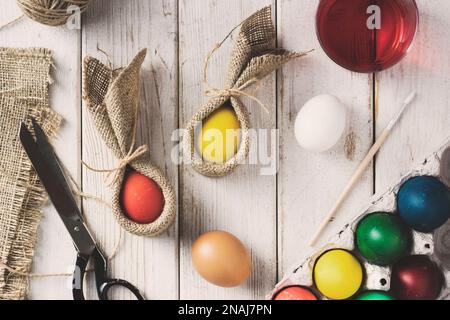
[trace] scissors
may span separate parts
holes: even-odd
[[[139,300],[144,300],[138,289],[127,281],[118,279],[109,279],[107,276],[107,260],[91,235],[78,206],[63,169],[46,135],[33,117],[31,120],[35,138],[23,122],[20,127],[20,140],[29,158],[49,196],[50,199],[72,238],[73,243],[77,251],[76,267],[73,276],[72,289],[74,300],[85,300],[83,290],[83,284],[88,263],[92,260],[94,268],[95,280],[99,300],[109,300],[108,293],[112,287],[122,287],[128,290]]]

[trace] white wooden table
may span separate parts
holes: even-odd
[[[81,159],[97,167],[112,168],[116,161],[102,142],[84,108],[81,96],[81,61],[87,54],[104,59],[97,47],[109,53],[115,67],[124,66],[143,47],[150,49],[142,72],[142,96],[139,141],[151,145],[152,160],[162,168],[176,187],[179,199],[179,213],[177,223],[160,238],[149,239],[126,235],[111,269],[112,274],[138,285],[149,299],[261,299],[292,266],[311,253],[306,243],[373,142],[410,91],[417,90],[418,100],[405,116],[323,238],[321,244],[359,212],[372,194],[387,188],[416,163],[435,150],[450,133],[450,3],[446,0],[418,0],[421,14],[420,30],[413,49],[404,61],[392,69],[376,75],[354,74],[336,65],[323,53],[316,38],[314,18],[318,0],[94,0],[84,16],[81,30],[45,27],[26,19],[0,32],[0,46],[17,47],[47,47],[53,50],[56,69],[53,74],[56,83],[51,87],[51,106],[64,117],[65,121],[55,145],[60,156],[86,192],[109,199],[110,195],[102,176],[85,170],[80,163]],[[171,162],[171,152],[176,142],[172,141],[172,131],[183,127],[202,103],[206,101],[200,81],[203,61],[210,48],[243,19],[258,9],[271,4],[274,9],[279,45],[292,50],[317,49],[309,57],[293,63],[268,79],[259,91],[259,97],[274,110],[270,118],[252,101],[246,101],[255,128],[280,129],[278,176],[260,176],[259,166],[242,166],[230,177],[217,180],[202,177],[187,166],[178,167]],[[197,275],[191,262],[191,245],[198,235],[206,231],[219,229],[229,231],[239,237],[250,249],[254,265],[251,279],[240,288],[222,289],[208,284]],[[308,99],[320,93],[336,94],[348,107],[350,125],[342,144],[326,154],[310,154],[299,148],[295,142],[293,127],[297,112]],[[51,206],[47,206],[39,230],[39,241],[33,269],[37,273],[70,272],[76,253],[65,229]],[[84,201],[83,208],[96,237],[108,254],[118,240],[119,228],[108,208],[96,202]],[[30,299],[71,299],[69,278],[32,279]],[[211,83],[220,85],[225,76],[230,46],[226,45],[214,60],[210,74]],[[1,0],[0,25],[21,14],[14,0]],[[116,298],[129,298],[128,293],[118,292]],[[87,296],[97,298],[91,289]]]

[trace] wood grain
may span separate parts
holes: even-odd
[[[50,104],[52,108],[62,115],[65,120],[54,143],[56,151],[74,178],[78,181],[80,176],[79,165],[80,146],[79,131],[80,77],[79,61],[80,57],[80,30],[68,30],[64,27],[54,28],[43,26],[27,18],[24,18],[8,28],[0,31],[0,46],[15,47],[42,47],[51,49],[53,53],[54,66],[51,76],[54,80],[54,84],[50,88],[51,99]],[[51,205],[47,205],[44,210],[42,221],[39,227],[38,242],[32,273],[53,273],[70,272],[75,262],[75,252],[70,238],[59,217]],[[70,299],[71,295],[68,279],[59,277],[32,279],[30,283],[30,299]],[[14,0],[3,0],[0,15],[0,24],[9,21],[22,14]]]
[[[178,168],[172,164],[171,157],[172,146],[171,139],[172,131],[178,127],[177,58],[177,3],[173,0],[147,1],[143,0],[121,1],[102,0],[93,2],[86,14],[83,25],[82,56],[91,55],[106,61],[105,56],[96,49],[100,48],[108,53],[115,68],[127,65],[140,49],[148,47],[148,55],[143,67],[141,77],[141,103],[138,138],[138,143],[147,143],[151,151],[151,160],[162,168],[172,183],[177,187]],[[125,234],[118,256],[111,263],[111,276],[123,278],[138,286],[144,292],[146,299],[178,299],[178,250],[176,225],[163,235],[157,238],[146,238]],[[110,209],[101,204],[85,200],[84,209],[96,237],[107,253],[111,251],[118,239],[120,228],[114,219]],[[97,168],[113,168],[117,161],[101,140],[87,112],[83,109],[82,116],[83,160]],[[104,183],[102,175],[83,170],[83,183],[84,191],[109,200],[110,192]],[[118,292],[114,297],[120,299],[127,299],[131,296],[126,292]],[[95,296],[94,292],[90,292],[90,297]]]
[[[181,181],[180,192],[182,212],[180,218],[180,299],[243,299],[262,298],[274,284],[276,279],[276,176],[260,176],[260,165],[243,165],[229,177],[218,179],[212,179],[201,176],[188,165],[181,167]],[[215,44],[220,41],[238,24],[257,10],[274,2],[269,0],[257,1],[233,0],[229,1],[197,0],[181,0],[180,8],[180,127],[184,127],[201,105],[207,101],[203,94],[204,89],[201,84],[201,74],[205,57]],[[191,260],[191,247],[194,240],[202,233],[213,230],[224,230],[232,233],[242,240],[251,252],[253,267],[251,279],[241,287],[233,289],[221,289],[207,283],[194,270]],[[270,119],[258,105],[246,100],[245,103],[252,114],[251,121],[254,128],[275,128],[276,113],[275,108],[275,80],[274,76],[266,81],[259,91],[259,97],[273,109]],[[211,61],[209,72],[209,81],[215,86],[221,86],[225,80],[232,42],[228,42]]]
[[[421,15],[420,29],[414,46],[404,61],[392,69],[379,73],[374,84],[372,76],[352,73],[334,64],[321,49],[316,36],[314,19],[318,0],[151,0],[98,0],[93,2],[84,16],[82,31],[46,27],[25,19],[0,32],[0,46],[17,47],[37,46],[51,48],[55,58],[54,83],[51,89],[51,106],[66,118],[55,146],[58,154],[86,192],[109,200],[110,193],[101,176],[80,167],[81,158],[95,167],[111,169],[117,162],[102,142],[81,102],[81,57],[92,55],[106,62],[105,56],[96,49],[107,51],[115,67],[125,66],[142,47],[150,49],[142,71],[141,112],[138,140],[150,146],[152,160],[161,167],[179,192],[179,220],[171,230],[159,238],[146,239],[126,234],[117,257],[111,264],[111,275],[126,279],[140,287],[148,299],[260,299],[270,292],[277,280],[311,252],[307,242],[374,141],[384,128],[410,91],[417,90],[418,97],[380,151],[374,166],[369,169],[322,238],[321,246],[364,207],[373,191],[384,191],[415,164],[437,149],[449,134],[450,102],[450,42],[447,34],[450,29],[450,4],[445,1],[418,1]],[[201,105],[206,102],[200,80],[204,59],[215,43],[223,39],[230,30],[255,11],[272,3],[277,24],[278,45],[289,50],[315,50],[310,56],[287,66],[275,76],[269,77],[259,89],[256,95],[273,110],[270,118],[252,101],[246,101],[254,128],[279,129],[279,176],[260,174],[267,165],[244,165],[228,178],[214,179],[202,177],[187,165],[176,166],[170,158],[177,141],[171,141],[173,130],[184,127]],[[191,264],[191,245],[200,234],[212,230],[226,230],[238,236],[251,251],[253,266],[252,278],[241,287],[233,289],[216,288],[200,278]],[[312,97],[324,93],[336,94],[347,106],[349,111],[347,132],[338,146],[325,154],[311,154],[299,148],[294,135],[295,118],[302,105]],[[68,235],[54,209],[49,205],[45,208],[33,270],[37,273],[67,272],[74,263],[75,252]],[[84,201],[83,208],[98,242],[110,254],[121,231],[109,208],[92,201]],[[71,299],[70,278],[31,279],[31,299]],[[232,42],[228,41],[212,60],[208,79],[215,86],[222,86],[225,79]],[[0,16],[0,25],[20,15],[15,0],[3,0]],[[130,294],[115,291],[114,298],[129,299]],[[97,298],[91,283],[87,294],[88,298]]]
[[[376,163],[376,189],[381,192],[389,187],[410,170],[439,148],[450,135],[449,123],[450,119],[450,60],[449,56],[450,44],[448,33],[450,29],[450,3],[446,1],[418,1],[420,16],[420,26],[414,44],[406,58],[399,64],[393,68],[377,75],[377,94],[378,98],[377,113],[377,133],[382,130],[393,115],[400,107],[403,99],[412,91],[416,91],[418,95],[416,100],[407,111],[379,154]]]
[[[285,67],[279,74],[278,103],[281,114],[279,118],[280,136],[280,171],[278,180],[279,226],[279,276],[292,271],[291,267],[308,256],[312,250],[307,244],[325,216],[329,211],[372,144],[373,140],[372,103],[372,87],[371,76],[352,73],[338,66],[328,58],[320,46],[315,31],[315,15],[318,1],[302,0],[298,1],[278,0],[279,45],[291,50],[315,50],[310,56],[290,67]],[[348,129],[340,144],[329,152],[322,154],[310,153],[300,148],[295,140],[294,125],[298,111],[310,98],[324,93],[337,95],[348,108]],[[359,214],[358,210],[367,202],[372,193],[372,170],[368,169],[361,181],[339,211],[339,216],[328,227],[314,251],[324,245],[329,237],[342,227],[353,217]]]

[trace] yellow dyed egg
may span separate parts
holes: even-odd
[[[356,257],[346,250],[336,249],[324,253],[316,262],[313,272],[314,281],[318,289],[322,294],[330,299],[338,300],[342,300],[350,298],[356,294],[360,289],[363,283],[363,267]]]
[[[208,118],[203,121],[202,127],[197,137],[197,150],[205,161],[218,164],[226,163],[229,160],[237,153],[241,139],[240,124],[234,109],[228,104],[214,111]]]

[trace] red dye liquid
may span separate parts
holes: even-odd
[[[343,67],[356,72],[370,73],[387,69],[399,62],[406,54],[410,47],[416,33],[419,17],[417,6],[414,0],[321,0],[318,10],[316,19],[318,36],[323,48],[330,58]],[[367,12],[369,7],[374,5],[379,7],[379,29],[374,26],[372,19],[376,11]]]

